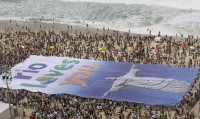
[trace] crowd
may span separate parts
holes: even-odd
[[[90,34],[76,33],[73,35],[65,31],[56,32],[52,31],[45,31],[33,32],[30,28],[26,27],[24,31],[10,29],[6,29],[5,32],[0,33],[0,56],[1,72],[5,72],[7,64],[11,67],[20,62],[21,62],[31,55],[55,56],[79,58],[82,59],[90,59],[123,62],[131,62],[147,64],[158,64],[181,67],[200,67],[200,61],[199,56],[200,54],[199,39],[189,35],[187,38],[179,37],[171,37],[167,36],[159,37],[159,40],[155,40],[157,36],[147,35],[133,35],[129,33],[121,33],[117,31],[113,31],[105,34]],[[12,104],[19,107],[28,108],[32,109],[34,113],[29,117],[32,119],[47,119],[51,118],[56,119],[101,119],[105,117],[108,119],[150,119],[148,118],[157,119],[171,119],[172,117],[175,119],[194,119],[194,114],[190,112],[191,107],[193,107],[200,98],[200,88],[199,77],[198,75],[192,84],[190,89],[183,98],[180,103],[175,106],[156,106],[141,104],[124,102],[120,102],[108,100],[88,99],[67,94],[51,95],[39,93],[35,93],[24,90],[20,90],[10,91],[9,95],[6,89],[0,89],[0,101],[8,102],[7,97],[10,96]],[[174,109],[175,113],[172,113]]]
[[[92,58],[96,60],[104,60],[122,62],[134,62],[148,64],[164,64],[173,65],[181,67],[199,67],[200,65],[199,61],[200,50],[198,37],[196,38],[189,36],[186,38],[181,38],[171,37],[165,36],[160,39],[159,43],[155,44],[155,36],[151,36],[131,35],[128,33],[120,33],[116,31],[111,32],[113,33],[101,35],[97,34],[86,35],[82,33],[78,34],[76,32],[76,36],[71,35],[64,31],[57,33],[53,31],[47,31],[32,32],[30,29],[26,28],[27,30],[26,32],[22,32],[19,30],[15,31],[11,31],[8,28],[6,33],[0,33],[0,48],[2,49],[0,53],[1,60],[1,64],[7,63],[10,64],[15,64],[22,61],[31,55],[38,55],[51,56],[49,55],[71,57],[84,59],[88,59]]]

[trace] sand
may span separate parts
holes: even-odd
[[[23,31],[23,26],[25,31],[26,25],[29,28],[31,28],[31,31],[39,31],[41,30],[50,31],[48,30],[57,32],[62,31],[68,31],[70,35],[71,34],[76,35],[74,34],[79,33],[81,32],[85,34],[95,34],[104,35],[108,33],[109,34],[113,32],[113,29],[105,28],[102,27],[100,30],[100,28],[96,28],[88,26],[88,28],[85,24],[85,26],[72,25],[65,24],[53,23],[48,23],[37,21],[38,22],[30,21],[20,21],[12,20],[10,23],[10,20],[0,20],[0,32],[5,32],[6,27],[7,28],[12,28],[15,32],[15,30],[19,30]],[[147,35],[149,34],[140,34],[134,33],[127,31],[128,32],[120,31],[118,32],[122,34],[125,33],[130,33],[132,35],[138,35],[142,36]],[[72,30],[71,27],[71,25],[72,26]],[[172,36],[175,37],[177,36]]]
[[[87,33],[88,35],[88,33],[93,34],[101,34],[105,33],[106,35],[106,31],[103,31],[103,27],[102,29],[98,29],[98,32],[96,28],[92,28],[84,26],[71,25],[54,23],[50,23],[38,22],[38,20],[35,24],[35,22],[27,21],[29,22],[23,21],[11,21],[11,22],[8,20],[3,20],[5,21],[0,21],[0,32],[5,32],[6,27],[7,28],[11,28],[14,30],[12,31],[21,30],[21,31],[25,30],[26,27],[31,28],[31,31],[36,31],[34,32],[42,30],[48,31],[50,31],[48,30],[57,32],[62,31],[67,31],[71,34],[79,33],[81,32],[85,34]],[[71,26],[72,26],[72,30],[71,27]],[[111,29],[110,32],[112,31]],[[24,30],[23,28],[24,26]]]

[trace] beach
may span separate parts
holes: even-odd
[[[22,32],[24,31],[25,33],[29,32],[28,29],[31,32],[38,33],[44,31],[48,32],[49,31],[53,31],[57,34],[51,34],[54,36],[58,37],[62,30],[63,31],[67,32],[70,36],[72,36],[77,40],[76,36],[81,37],[80,32],[86,36],[88,36],[82,39],[82,43],[83,43],[80,47],[84,48],[87,44],[87,37],[89,38],[90,36],[94,37],[95,34],[97,34],[99,39],[96,40],[99,41],[100,46],[98,47],[105,47],[106,49],[106,42],[100,37],[106,36],[108,33],[108,36],[112,36],[113,32],[115,35],[113,36],[118,36],[116,32],[115,30],[115,32],[111,29],[105,28],[105,30],[101,29],[100,29],[92,28],[89,26],[79,26],[63,24],[53,23],[33,22],[27,21],[29,22],[11,20],[13,21],[6,20],[4,21],[0,21],[0,31],[7,34],[16,32]],[[138,34],[130,33],[131,37],[132,36],[136,35],[138,39],[136,41],[132,41],[132,42],[137,44],[140,42],[139,38],[141,38],[137,36],[141,36],[142,41],[145,45],[145,49],[150,47],[149,53],[151,56],[149,64],[154,64],[153,60],[155,60],[159,64],[172,66],[185,67],[194,67],[186,64],[191,60],[189,59],[193,59],[192,55],[189,54],[188,50],[186,50],[185,65],[179,65],[181,64],[179,59],[180,58],[175,58],[178,59],[178,63],[173,63],[173,59],[169,58],[174,56],[169,55],[167,59],[169,60],[169,62],[165,62],[164,60],[160,62],[160,60],[156,58],[154,54],[158,54],[159,50],[157,49],[158,45],[160,47],[167,43],[166,42],[162,43],[153,41],[153,37],[149,39],[149,43],[145,44],[145,36],[149,36],[149,34]],[[119,46],[118,43],[114,43],[114,48],[115,50],[119,50],[119,56],[117,55],[114,56],[114,61],[121,62],[135,62],[125,57],[121,57],[120,53],[127,52],[128,55],[130,55],[134,48],[130,46],[131,42],[130,40],[126,49],[128,51],[123,51],[122,46],[125,46],[126,41],[125,43],[124,39],[129,33],[127,32],[118,31],[119,34],[121,34],[120,41],[123,43]],[[74,53],[76,54],[75,56],[63,53],[59,54],[51,54],[51,53],[48,55],[57,55],[57,56],[61,55],[69,57],[73,57],[77,58],[79,54],[78,53],[83,51],[82,49],[81,51]],[[181,41],[181,37],[175,36],[173,36],[172,41],[175,40],[175,42]],[[87,59],[88,59],[87,55],[88,50],[87,52],[83,52],[83,54],[80,58]],[[100,55],[101,56],[95,59],[96,60],[101,60],[99,61],[107,60],[111,60],[109,59],[110,58],[106,59]],[[26,110],[26,114],[29,116],[33,110],[29,109],[24,109]],[[191,111],[194,111],[196,116],[197,114],[198,106],[197,106]],[[35,54],[41,53],[42,55],[41,51],[37,50],[38,49],[36,46]],[[54,43],[55,46],[61,50],[60,45],[56,43]],[[32,34],[31,39],[33,42],[35,38],[38,38]],[[142,63],[146,62],[146,60],[144,59],[138,62]],[[172,47],[172,52],[175,51],[176,47]],[[24,39],[22,40],[31,40],[26,38],[25,37],[27,37],[25,34]],[[116,111],[118,111],[122,108],[118,107],[117,107]],[[66,41],[65,46],[70,47]],[[183,51],[180,47],[179,51],[183,53]],[[171,111],[172,115],[174,115],[175,111]],[[89,52],[90,56],[94,58],[92,54]],[[103,113],[102,112],[103,118],[106,118]],[[11,38],[11,34],[7,39]],[[73,41],[73,39],[72,38],[69,42]],[[32,49],[31,46],[27,46],[31,49]],[[24,43],[22,42],[18,41],[22,44]],[[195,60],[199,60],[199,56],[198,58]],[[25,102],[27,101],[25,98]],[[106,51],[110,52],[109,50]],[[95,54],[93,51],[92,53]],[[176,54],[174,55],[177,57]],[[198,81],[197,86],[199,83]],[[45,36],[48,37],[48,35]],[[5,40],[4,37],[3,40]],[[72,52],[74,52],[73,49]],[[166,36],[161,36],[164,37]],[[135,46],[138,47],[140,46]],[[138,57],[140,56],[135,56]]]
[[[23,21],[11,20],[11,23],[10,20],[0,20],[0,30],[1,32],[5,32],[5,29],[11,28],[14,30],[12,31],[20,30],[21,32],[26,31],[26,27],[29,28],[31,29],[29,30],[36,32],[44,30],[45,31],[53,31],[59,33],[57,32],[64,31],[70,33],[68,34],[73,34],[73,35],[81,33],[91,35],[95,34],[102,35],[104,34],[105,36],[107,33],[109,34],[113,32],[113,29],[111,29],[107,27],[98,28],[92,27],[85,25],[86,26],[74,25],[67,24],[53,23],[48,23],[37,21],[38,22],[30,21]],[[118,31],[118,32],[122,34],[126,33],[130,33],[132,35],[142,35],[140,36],[149,35],[147,34],[141,34],[133,33],[128,31],[126,32],[122,31]],[[116,31],[118,30],[114,30]]]
[[[53,31],[57,33],[64,31],[70,34],[71,35],[75,36],[81,33],[85,35],[96,35],[94,34],[101,35],[111,35],[112,33],[117,31],[120,34],[128,34],[132,36],[148,36],[151,34],[149,33],[135,33],[129,30],[125,32],[125,31],[118,30],[109,28],[109,27],[96,28],[93,26],[91,26],[87,24],[85,26],[75,25],[66,24],[54,23],[55,22],[50,23],[38,21],[28,21],[10,20],[0,20],[0,30],[1,32],[5,32],[5,29],[10,30],[11,27],[13,32],[14,31],[20,30],[21,32],[26,31],[26,28],[30,29],[30,31],[36,32],[40,31],[44,31],[48,32],[49,31]],[[184,38],[180,36],[182,35],[177,36],[179,35],[173,34],[175,35],[168,35],[168,37],[170,36],[174,39],[176,40],[180,40]],[[157,37],[159,33],[159,32],[155,35],[150,35]],[[163,35],[161,32],[162,37],[164,37],[168,34]],[[186,39],[188,36],[184,36]],[[153,44],[154,47],[157,44]],[[86,26],[88,25],[88,27]]]
[[[200,81],[199,72],[195,75],[191,74],[199,70],[200,64],[200,43],[199,39],[200,33],[200,1],[196,0],[111,0],[23,0],[0,0],[0,74],[3,80],[0,80],[0,101],[6,103],[11,102],[14,106],[20,110],[16,118],[44,119],[42,118],[71,119],[128,119],[132,118],[137,119],[177,119],[181,118],[196,119],[200,119]],[[82,72],[79,76],[75,70],[79,65],[72,64],[75,68],[66,73],[66,71],[61,72],[52,70],[40,69],[28,64],[33,62],[42,66],[50,66],[45,64],[56,64],[59,61],[39,59],[40,55],[42,57],[70,58],[82,60],[102,62],[107,72],[98,71],[99,76],[110,75],[104,79],[97,76],[93,70],[89,69],[79,68],[78,73]],[[51,94],[43,91],[39,92],[33,91],[36,87],[30,87],[30,91],[25,85],[18,87],[19,81],[24,81],[23,84],[39,84],[36,86],[50,86],[52,82],[52,89]],[[85,97],[84,93],[78,94],[65,92],[65,89],[77,92],[81,91],[87,94],[94,90],[93,98]],[[64,93],[60,93],[59,90],[55,88],[58,80],[66,80],[62,83]],[[114,98],[98,98],[94,96],[100,92],[109,97],[114,94]],[[129,73],[125,74],[128,67],[123,68],[121,64],[132,64],[135,70],[131,67]],[[11,90],[5,89],[5,80],[9,85]],[[169,81],[173,78],[181,82],[179,83]],[[81,82],[86,74],[87,83]],[[116,63],[113,67],[103,63]],[[117,97],[125,99],[126,100],[120,101],[115,98],[118,93]],[[181,74],[186,68],[188,73]],[[134,82],[133,77],[140,77]],[[21,64],[25,65],[16,68],[14,67]],[[163,71],[158,67],[164,65]],[[133,101],[127,100],[130,95]],[[65,61],[62,65],[69,66]],[[59,93],[52,93],[54,89]],[[59,75],[58,78],[50,75],[55,75]],[[107,81],[104,86],[102,81]],[[72,74],[71,78],[65,78]],[[120,76],[113,78],[115,74]],[[156,67],[150,69],[149,66]],[[83,73],[86,69],[88,72]],[[143,79],[148,76],[147,80]],[[161,81],[161,78],[166,78]],[[108,93],[111,89],[111,94]]]

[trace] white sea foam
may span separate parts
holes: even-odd
[[[160,6],[169,7],[183,9],[200,9],[200,1],[198,0],[63,0],[61,1],[70,2],[68,1],[73,2],[89,2],[106,3],[115,3],[132,4],[138,4],[151,5]]]

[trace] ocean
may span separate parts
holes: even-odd
[[[26,19],[30,21],[34,19],[44,22],[52,23],[53,21],[56,23],[85,26],[89,23],[89,27],[98,28],[103,28],[103,27],[117,30],[126,31],[130,30],[133,34],[134,33],[148,34],[150,29],[152,34],[157,35],[160,30],[161,35],[179,35],[183,34],[184,36],[191,35],[198,36],[200,33],[200,0],[142,0],[0,0],[0,20],[5,20],[14,19],[20,21],[26,21]]]

